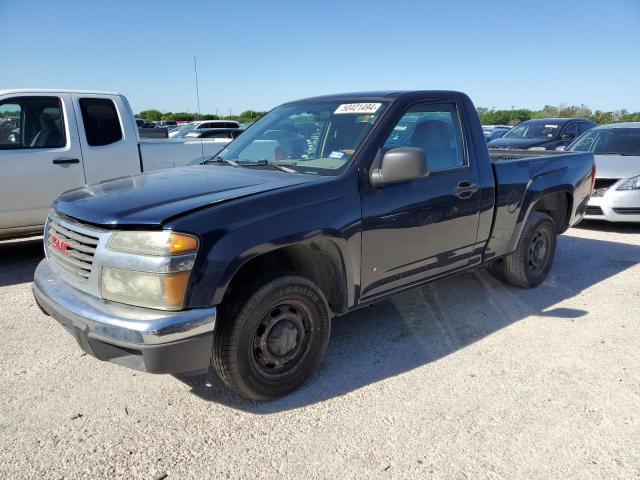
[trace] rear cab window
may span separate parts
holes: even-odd
[[[67,143],[64,115],[61,98],[54,96],[25,96],[23,97],[13,97],[0,102],[0,149],[28,149],[61,148],[65,147]]]
[[[123,136],[120,119],[115,104],[112,99],[96,98],[81,98],[79,101],[87,142],[89,146],[103,146],[112,144],[122,140]]]

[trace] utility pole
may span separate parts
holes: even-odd
[[[197,104],[198,114],[201,115],[200,106],[199,91],[198,80],[197,65],[196,56],[193,57],[194,63],[195,83],[196,90]]]

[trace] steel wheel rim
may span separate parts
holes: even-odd
[[[267,309],[254,331],[251,344],[251,358],[254,368],[263,375],[269,377],[280,377],[290,372],[298,366],[308,350],[311,336],[310,315],[308,311],[300,302],[288,300],[279,302]]]
[[[542,272],[547,265],[551,246],[551,237],[549,233],[546,229],[540,229],[535,232],[529,245],[528,256],[528,267],[532,274],[538,274]]]

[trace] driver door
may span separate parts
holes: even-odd
[[[458,107],[453,103],[423,103],[409,108],[399,121],[383,146],[382,154],[393,148],[404,147],[423,148],[426,157],[428,176],[410,181],[378,187],[363,188],[362,201],[362,252],[361,297],[364,299],[468,265],[476,242],[480,205],[480,191],[477,186],[479,182],[475,159],[471,158],[465,146]]]

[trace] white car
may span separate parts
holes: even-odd
[[[629,122],[599,126],[585,133],[575,140],[566,150],[577,152],[590,151],[594,153],[596,168],[596,178],[594,192],[588,204],[585,219],[594,219],[615,222],[640,222],[640,122]]]
[[[136,122],[128,102],[122,94],[90,91],[24,89],[20,90],[0,90],[0,155],[0,238],[10,238],[41,233],[50,205],[60,193],[86,184],[148,171],[199,163],[212,157],[222,149],[230,140],[215,142],[193,139],[181,142],[169,142],[165,140],[140,140]]]
[[[187,124],[181,125],[177,128],[169,132],[169,138],[175,138],[184,137],[188,133],[194,130],[200,129],[223,128],[237,129],[241,126],[238,122],[230,120],[203,120],[201,121],[195,121]]]

